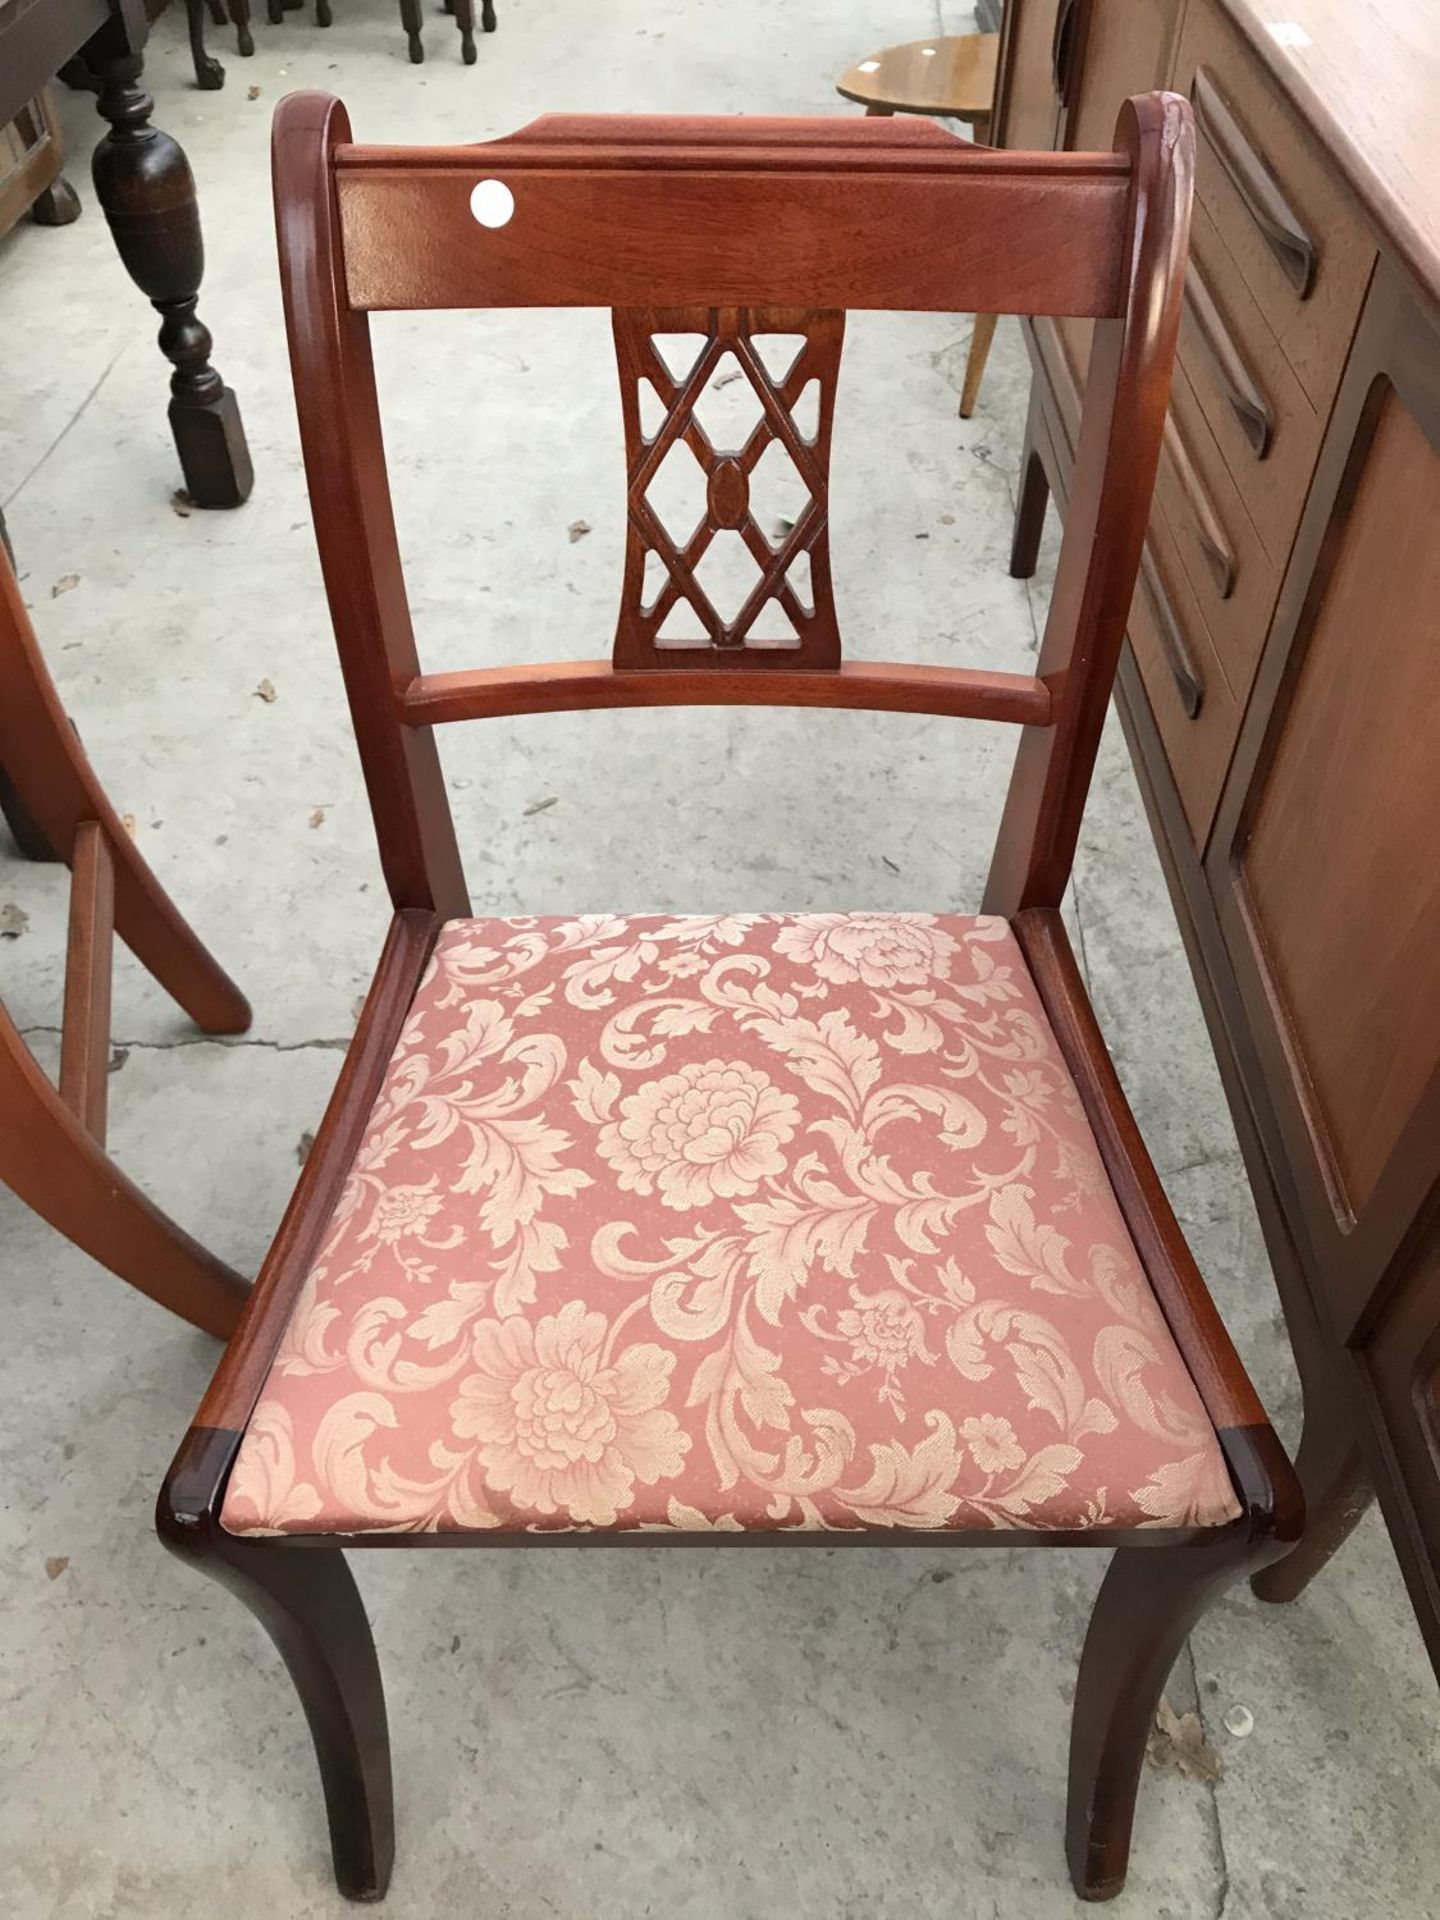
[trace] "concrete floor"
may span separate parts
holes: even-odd
[[[330,87],[348,99],[360,138],[450,140],[505,132],[546,108],[838,111],[829,78],[867,47],[936,30],[927,0],[860,9],[829,0],[501,0],[501,29],[463,69],[452,24],[427,15],[428,64],[412,70],[392,6],[344,0],[329,34],[293,13],[242,63],[213,31],[230,79],[218,97],[192,90],[178,21],[160,22],[148,69],[161,123],[183,138],[200,181],[210,260],[202,310],[244,409],[258,480],[243,513],[180,517],[152,322],[118,266],[85,180],[89,103],[62,101],[85,218],[62,233],[23,227],[0,247],[0,492],[53,673],[100,769],[150,859],[254,1000],[255,1030],[237,1045],[201,1041],[125,959],[117,976],[112,1140],[123,1165],[236,1264],[254,1270],[294,1179],[298,1137],[318,1121],[386,916],[308,528],[276,292],[266,148],[271,107],[292,86]],[[1059,1552],[921,1556],[874,1553],[376,1556],[361,1565],[392,1703],[401,1851],[388,1910],[398,1916],[954,1916],[956,1920],[1072,1913],[1060,1846],[1066,1717],[1099,1557]],[[7,1327],[0,1359],[0,1913],[21,1916],[337,1914],[308,1739],[289,1684],[239,1606],[169,1561],[149,1530],[153,1493],[215,1361],[212,1346],[118,1285],[0,1193]],[[937,720],[718,711],[499,722],[446,738],[446,764],[478,909],[960,907],[976,902],[1013,741]],[[1148,1767],[1124,1916],[1418,1916],[1437,1912],[1436,1695],[1383,1530],[1372,1517],[1312,1593],[1287,1610],[1235,1594],[1203,1622],[1170,1687],[1177,1710],[1197,1706],[1225,1767],[1217,1785]],[[403,542],[423,651],[432,667],[605,651],[623,548],[618,409],[603,315],[390,319],[378,325]],[[860,316],[852,323],[837,422],[834,521],[841,620],[851,651],[1021,667],[1033,652],[1047,583],[1015,584],[1004,567],[1026,385],[1018,337],[1004,325],[976,419],[954,419],[967,320]],[[1127,759],[1108,738],[1077,869],[1072,914],[1097,1006],[1182,1221],[1283,1433],[1295,1438],[1297,1391],[1264,1252]],[[30,915],[22,937],[0,942],[0,993],[49,1061],[58,1017],[65,879],[0,852],[0,895]],[[1247,1739],[1224,1730],[1231,1706],[1255,1716]]]

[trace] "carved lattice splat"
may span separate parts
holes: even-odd
[[[834,399],[844,327],[843,312],[744,308],[626,308],[613,313],[626,443],[628,524],[625,575],[613,657],[616,668],[706,664],[816,668],[839,666],[840,647],[832,596],[828,544],[828,470]],[[778,485],[785,512],[767,515],[751,496],[757,479]],[[694,490],[698,523],[675,524],[686,477]],[[733,446],[712,439],[720,416],[730,416]],[[815,400],[813,423],[799,424]]]

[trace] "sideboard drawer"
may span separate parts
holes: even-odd
[[[1128,636],[1196,848],[1204,850],[1243,712],[1229,687],[1161,511],[1152,511],[1140,578],[1132,604]]]
[[[1248,693],[1279,591],[1281,572],[1269,559],[1240,492],[1225,463],[1183,366],[1175,369],[1165,443],[1157,478],[1157,496],[1231,693],[1242,705]]]
[[[1191,98],[1197,120],[1197,197],[1213,219],[1277,341],[1317,411],[1328,413],[1377,255],[1359,209],[1328,160],[1287,105],[1256,55],[1223,15],[1216,0],[1191,0],[1176,55],[1171,86]]]
[[[1202,204],[1193,209],[1190,262],[1180,332],[1179,359],[1271,562],[1284,566],[1309,486],[1323,425],[1235,267]]]

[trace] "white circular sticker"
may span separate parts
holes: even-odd
[[[480,225],[491,229],[500,228],[509,222],[514,212],[514,197],[509,187],[497,179],[485,179],[475,186],[470,197],[470,208],[473,216]]]

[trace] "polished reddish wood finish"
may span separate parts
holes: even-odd
[[[114,926],[114,868],[109,843],[98,821],[82,822],[76,836],[72,874],[59,1084],[61,1097],[99,1142],[104,1140],[106,1127],[112,963]]]
[[[53,1226],[132,1285],[206,1331],[228,1336],[246,1294],[245,1283],[150,1202],[104,1151],[109,1053],[111,946],[115,932],[204,1031],[223,1034],[244,1031],[251,1018],[246,1001],[191,930],[140,855],[95,777],[45,668],[15,577],[0,554],[0,764],[37,840],[73,869],[58,1091],[44,1074],[4,1009],[0,1005],[0,1179]]]
[[[844,314],[790,309],[616,308],[613,323],[620,378],[627,470],[627,549],[614,656],[616,668],[682,665],[724,654],[729,660],[822,668],[839,665],[840,651],[829,565],[829,460]],[[707,483],[706,510],[691,535],[678,544],[648,499],[648,489],[680,444],[693,454]],[[698,412],[708,388],[729,358],[760,401],[762,414],[740,447],[716,448]],[[797,520],[772,542],[755,519],[750,500],[750,477],[772,446],[781,449],[807,492]],[[718,536],[738,537],[760,571],[754,587],[729,619],[722,614],[695,573]],[[656,345],[655,335],[697,336],[701,344],[692,365],[679,379],[672,374]],[[795,336],[802,343],[780,379],[771,373],[758,343],[767,336]],[[684,605],[707,637],[700,649],[665,640],[667,620]],[[814,437],[802,435],[793,410],[812,382],[819,393]],[[658,398],[665,416],[651,436],[642,424],[642,382]],[[749,642],[767,609],[786,638],[768,649]],[[647,557],[658,558],[666,576],[650,605],[644,602]],[[789,569],[801,560],[809,571],[808,593],[799,591]]]
[[[382,1895],[389,1869],[391,1814],[384,1716],[369,1633],[340,1560],[341,1547],[535,1546],[531,1533],[231,1539],[218,1520],[233,1458],[352,1158],[441,921],[464,911],[464,888],[432,738],[442,721],[590,707],[749,702],[943,713],[1014,722],[1024,730],[990,892],[1014,925],[1086,1105],[1142,1261],[1211,1414],[1241,1502],[1241,1517],[1221,1529],[1076,1535],[1006,1532],[1002,1543],[1121,1545],[1084,1655],[1071,1767],[1070,1859],[1082,1895],[1105,1898],[1122,1884],[1145,1731],[1176,1646],[1212,1592],[1293,1540],[1299,1521],[1292,1476],[1185,1247],[1109,1064],[1055,910],[1063,890],[1135,573],[1163,421],[1183,262],[1192,134],[1183,101],[1154,95],[1124,109],[1115,154],[1046,160],[981,152],[932,129],[886,122],[546,120],[504,142],[451,152],[357,149],[338,103],[307,94],[283,103],[275,125],[276,200],[297,401],[324,575],[396,919],[334,1098],[250,1303],[160,1495],[158,1523],[167,1545],[236,1591],[273,1635],[306,1706],[325,1782],[338,1880],[353,1898]],[[650,442],[635,413],[635,380],[651,377],[675,442],[697,431],[690,408],[710,373],[661,378],[647,343],[677,325],[741,356],[783,317],[833,387],[842,306],[983,305],[1039,303],[1096,318],[1097,365],[1073,526],[1037,677],[845,661],[827,596],[816,586],[814,626],[797,623],[797,646],[763,655],[746,644],[745,618],[705,620],[710,645],[667,650],[637,600],[637,562],[660,545],[644,511]],[[421,675],[404,596],[380,435],[365,308],[563,302],[614,304],[627,423],[631,541],[614,660]],[[780,604],[792,546],[815,557],[824,527],[824,463],[808,448],[787,437],[795,383],[783,374],[759,391],[767,427],[809,476],[813,513],[797,519],[791,546],[757,533],[752,552]],[[743,446],[734,473],[707,440],[697,443],[711,482],[700,532],[662,557],[675,599],[687,598],[704,538],[744,524]],[[574,1533],[564,1544],[766,1544],[775,1536]],[[470,190],[497,179],[513,193],[513,219],[492,230],[470,218]],[[907,1533],[893,1545],[995,1545],[996,1536]],[[794,1536],[799,1545],[876,1544],[876,1534]]]
[[[1016,311],[1113,316],[1125,289],[1124,234],[1131,190],[1123,157],[1011,155],[968,145],[926,120],[732,120],[547,116],[509,138],[462,149],[351,148],[337,130],[334,171],[344,243],[343,276],[350,307],[359,310],[568,305]],[[480,229],[470,210],[472,190],[491,179],[513,194],[516,214],[499,229]],[[1032,238],[1023,250],[1011,243],[1022,229]],[[783,231],[786,245],[763,244]]]
[[[541,712],[636,706],[746,704],[905,712],[1047,726],[1052,712],[1052,691],[1045,682],[1026,675],[902,663],[847,662],[828,672],[793,668],[771,673],[744,656],[720,674],[706,666],[670,667],[641,681],[604,661],[562,662],[534,668],[512,667],[418,676],[398,696],[399,713],[407,725],[432,725],[462,720]]]

